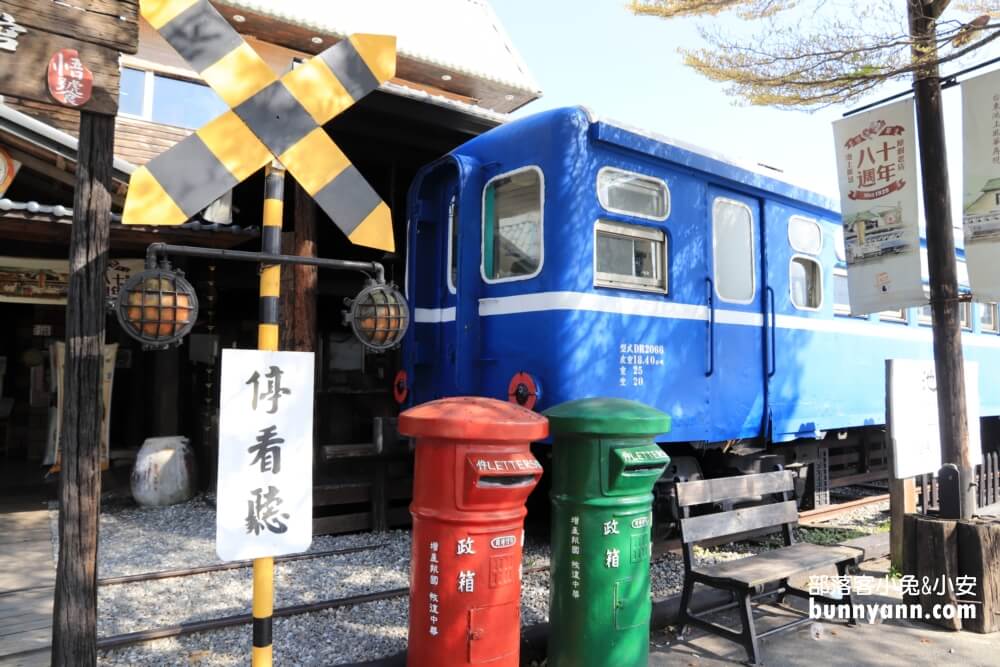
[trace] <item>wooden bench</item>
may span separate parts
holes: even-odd
[[[810,621],[808,616],[759,634],[755,631],[751,600],[762,595],[777,595],[779,605],[787,594],[835,605],[847,604],[849,619],[852,601],[849,593],[841,600],[813,594],[787,585],[790,577],[825,567],[835,566],[839,576],[845,576],[849,565],[857,564],[863,558],[860,550],[839,546],[825,546],[795,542],[792,528],[798,519],[797,506],[791,495],[794,483],[792,472],[781,470],[776,472],[676,483],[676,499],[679,511],[685,573],[678,624],[678,636],[682,637],[686,626],[694,626],[741,644],[746,649],[749,664],[757,664],[760,653],[758,639]],[[699,542],[779,526],[786,546],[742,559],[707,565],[695,564],[692,547]],[[739,632],[709,621],[688,611],[695,583],[729,591],[740,614],[742,627]],[[722,512],[714,512],[692,516],[692,507],[763,496],[763,503]]]

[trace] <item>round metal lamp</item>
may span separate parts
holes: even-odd
[[[117,318],[123,329],[132,337],[150,348],[163,349],[179,343],[192,329],[197,318],[198,302],[194,289],[181,273],[167,268],[148,269],[129,278],[121,287],[115,307]]]
[[[349,309],[345,313],[345,321],[350,324],[355,335],[362,344],[371,349],[378,351],[385,351],[399,345],[409,326],[409,308],[403,296],[392,284],[379,284],[375,282],[369,282],[356,298],[344,300]]]

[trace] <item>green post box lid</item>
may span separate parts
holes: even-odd
[[[551,435],[568,434],[621,435],[651,436],[669,432],[671,428],[671,419],[669,415],[661,411],[636,401],[613,398],[587,398],[563,403],[542,412],[549,420]]]

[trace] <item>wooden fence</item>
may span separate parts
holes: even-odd
[[[977,504],[980,508],[1000,502],[1000,452],[994,451],[983,454],[983,463],[975,467],[974,475],[977,486]],[[919,495],[919,505],[921,513],[925,514],[929,511],[939,509],[939,488],[936,477],[930,474],[916,477],[916,483]]]

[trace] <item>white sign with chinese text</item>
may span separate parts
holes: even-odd
[[[921,280],[921,268],[918,196],[918,176],[913,107],[913,100],[907,100],[855,115],[834,123],[834,136],[836,145],[851,313],[861,314],[898,309],[927,303]]]
[[[314,354],[302,352],[277,352],[225,349],[222,354],[216,535],[217,553],[222,560],[231,561],[292,554],[308,550],[312,536],[312,479]]]
[[[939,431],[935,366],[932,360],[887,359],[887,404],[889,423],[889,438],[893,453],[893,474],[896,479],[904,479],[930,473],[936,474],[942,465]],[[970,457],[973,467],[982,463],[978,364],[965,360],[965,384]]]
[[[971,287],[977,301],[1000,301],[1000,70],[962,82],[963,110],[963,166],[963,221],[966,257]]]

